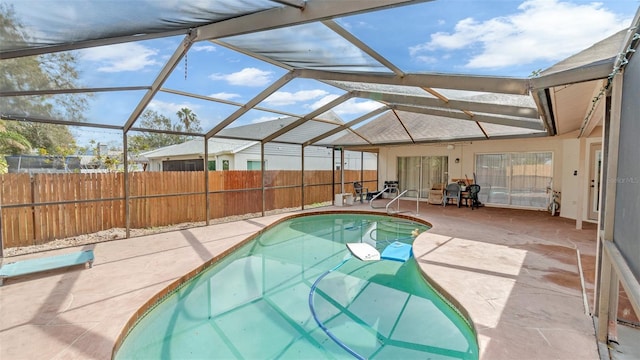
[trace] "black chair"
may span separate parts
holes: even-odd
[[[359,197],[361,204],[365,199],[369,200],[369,195],[368,188],[363,188],[363,187],[362,183],[356,181],[353,184],[355,194],[355,198],[356,202],[358,198]]]
[[[480,185],[474,184],[473,185],[469,185],[466,189],[467,193],[464,198],[465,202],[467,206],[471,205],[471,209],[475,208],[479,208],[480,204],[480,202],[478,198],[478,192],[479,194],[481,188]]]
[[[461,199],[461,188],[459,184],[455,183],[449,183],[444,190],[443,199],[443,206],[446,206],[448,204],[449,200],[456,200],[456,203],[458,207],[460,207]]]
[[[397,181],[385,181],[384,184],[384,192],[388,194],[387,197],[392,198],[396,197],[398,193],[399,182]]]
[[[366,199],[371,200],[374,198],[378,199],[383,198],[393,198],[397,195],[399,190],[398,186],[399,182],[397,181],[384,181],[383,190],[371,192],[366,191]],[[355,182],[354,185],[355,188]]]

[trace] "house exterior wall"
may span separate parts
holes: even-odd
[[[523,139],[488,140],[459,143],[451,143],[455,146],[451,150],[447,148],[447,143],[385,147],[380,149],[380,165],[378,182],[382,183],[388,180],[398,180],[397,165],[398,157],[417,156],[449,156],[448,180],[467,177],[472,179],[475,169],[475,160],[476,154],[519,152],[548,151],[553,154],[553,187],[562,193],[561,202],[561,216],[576,219],[578,196],[588,196],[588,192],[578,179],[579,174],[574,177],[573,173],[579,169],[580,149],[580,141],[573,136],[564,137],[550,137]],[[598,132],[586,141],[587,153],[590,144],[601,140]],[[586,217],[587,206],[585,201],[583,208]],[[584,164],[587,172],[589,164]],[[455,162],[456,157],[460,162]]]
[[[397,180],[397,158],[403,156],[449,156],[449,180],[456,178],[472,177],[475,169],[475,155],[486,153],[520,152],[539,151],[549,151],[553,153],[554,159],[554,183],[559,183],[562,177],[561,172],[561,161],[557,160],[562,154],[563,147],[561,138],[534,138],[530,139],[488,140],[460,143],[454,143],[454,149],[448,150],[447,143],[435,144],[391,147],[384,148],[380,150],[381,165],[379,181],[390,180]],[[454,162],[456,158],[460,159],[459,163]]]
[[[577,219],[577,200],[581,193],[580,189],[579,176],[573,175],[574,171],[578,171],[580,158],[580,140],[576,138],[566,139],[562,142],[563,147],[561,163],[568,165],[561,167],[563,181],[561,183],[555,182],[554,184],[557,190],[561,189],[561,210],[562,216],[574,219]]]
[[[266,170],[302,170],[302,163],[300,158],[301,152],[301,146],[297,145],[269,143],[265,147]],[[221,171],[225,160],[229,162],[229,170],[247,170],[247,161],[261,161],[260,151],[261,146],[256,144],[233,154],[209,155],[209,161],[216,161],[216,170]],[[310,146],[305,149],[305,170],[330,170],[334,162],[332,156],[332,149]],[[359,152],[345,151],[345,170],[359,170],[363,162],[365,170],[375,170],[377,166],[377,155],[369,153],[364,153],[364,162]],[[203,155],[184,155],[167,156],[160,158],[153,158],[149,159],[148,171],[163,171],[162,162],[166,160],[189,160],[198,159]],[[340,165],[339,153],[336,153],[336,166]]]
[[[232,154],[224,154],[222,155],[218,155],[214,157],[214,158],[216,162],[216,170],[222,171],[224,168],[225,162],[227,162],[228,160],[229,166],[229,170],[238,170],[240,169],[236,169],[236,165],[235,156]]]
[[[297,145],[283,144],[269,144],[265,146],[265,153],[266,169],[271,170],[302,170],[301,153],[301,147]],[[305,158],[304,161],[305,169],[310,170],[328,170],[332,168],[332,150],[327,148],[310,146],[305,149],[304,154]],[[347,170],[359,170],[363,163],[365,170],[375,170],[377,165],[377,158],[375,154],[368,153],[364,153],[364,162],[359,152],[345,151],[345,163],[344,168]],[[235,155],[236,162],[236,166],[235,170],[247,170],[247,161],[260,161],[260,145],[255,145],[240,152]],[[335,165],[339,167],[340,163],[339,153],[336,153]]]
[[[589,200],[590,184],[590,167],[593,160],[589,155],[589,151],[592,144],[602,144],[602,127],[597,127],[591,135],[583,143],[576,137],[569,138],[563,140],[562,177],[562,183],[557,185],[557,190],[561,189],[562,194],[561,199],[561,208],[562,216],[573,219],[578,218],[578,200],[581,196],[583,200],[581,212],[581,219],[588,219],[590,206]],[[580,155],[581,147],[584,147],[585,156],[581,159]],[[577,175],[573,174],[577,171]]]

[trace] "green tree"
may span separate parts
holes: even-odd
[[[0,154],[12,154],[19,153],[27,151],[31,148],[31,143],[22,135],[18,133],[7,130],[5,126],[5,122],[0,119]]]
[[[76,69],[77,55],[71,52],[57,53],[11,59],[4,59],[0,61],[0,89],[7,91],[41,90],[56,89],[68,89],[77,88],[79,75]],[[47,119],[58,119],[74,121],[85,121],[83,114],[87,107],[89,95],[58,94],[54,95],[13,96],[0,97],[0,106],[5,116],[18,119],[40,118]],[[66,149],[75,147],[75,140],[67,126],[23,121],[6,121],[6,131],[20,134],[29,141],[34,148],[44,148],[49,154],[58,154],[58,149]],[[17,18],[11,5],[0,4],[0,39],[9,44],[15,44],[18,48],[29,43],[29,37],[23,26]]]
[[[18,133],[10,131],[6,129],[4,121],[0,120],[0,174],[7,173],[8,167],[5,157],[6,154],[12,154],[26,152],[31,148],[31,144],[29,142],[25,137]]]
[[[65,155],[70,153],[74,153],[77,146],[74,138],[67,126],[52,124],[16,121],[7,121],[7,129],[13,132],[18,133],[25,137],[30,143],[32,148],[37,149],[45,149],[47,154],[56,155]]]
[[[185,136],[175,135],[163,133],[149,132],[138,135],[134,135],[129,138],[129,151],[134,154],[184,142],[186,138]],[[161,130],[177,132],[183,132],[182,124],[174,125],[169,118],[152,110],[146,110],[140,117],[139,122],[137,127],[146,129]]]

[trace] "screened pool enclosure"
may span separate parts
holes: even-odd
[[[632,58],[640,40],[638,11],[630,20],[631,25],[587,44],[545,70],[517,67],[508,77],[489,67],[452,66],[456,58],[479,50],[468,39],[449,36],[449,52],[438,58],[432,53],[434,41],[410,42],[408,34],[423,34],[432,39],[443,35],[441,14],[455,12],[470,19],[489,4],[476,1],[451,9],[451,2],[419,0],[237,0],[185,2],[147,1],[38,1],[0,0],[0,151],[14,158],[0,161],[0,189],[1,222],[0,249],[20,247],[116,228],[124,229],[123,237],[130,237],[132,230],[179,224],[193,226],[220,219],[256,217],[270,212],[303,209],[332,204],[336,194],[352,192],[355,180],[378,191],[386,180],[395,180],[425,195],[437,182],[451,182],[453,173],[464,178],[467,170],[482,187],[481,201],[498,205],[542,208],[547,200],[550,179],[563,179],[563,208],[580,229],[584,218],[599,224],[597,286],[598,340],[606,344],[611,329],[608,315],[614,314],[621,283],[638,313],[639,296],[637,253],[637,215],[637,179],[637,119],[633,97],[637,95],[637,61]],[[510,44],[502,59],[525,59],[533,51]],[[546,19],[527,25],[559,28],[568,24]],[[599,170],[590,183],[588,161]],[[475,146],[464,154],[461,144]],[[520,10],[539,2],[524,2]],[[589,214],[585,204],[597,205]]]
[[[610,68],[609,62],[583,68],[588,61],[519,77],[453,73],[452,67],[427,65],[410,60],[404,35],[430,15],[436,20],[440,2],[399,0],[344,1],[334,0],[245,0],[190,3],[58,1],[53,9],[48,2],[0,1],[0,14],[4,21],[0,46],[0,65],[8,75],[0,85],[0,104],[3,127],[35,134],[30,148],[20,150],[61,166],[56,169],[27,169],[3,182],[2,218],[4,248],[121,227],[129,230],[180,223],[198,223],[233,216],[254,216],[281,209],[297,209],[331,203],[336,193],[352,192],[353,181],[363,182],[366,188],[379,190],[385,180],[400,180],[425,195],[436,180],[447,181],[442,163],[422,166],[421,180],[398,179],[399,174],[379,174],[379,149],[396,146],[441,144],[503,139],[526,139],[552,136],[572,130],[558,127],[551,105],[550,87],[602,78]],[[518,184],[513,182],[485,195],[517,204]],[[69,172],[68,156],[80,157],[78,169]],[[195,150],[178,154],[176,147],[195,142]],[[523,199],[537,207],[544,199]],[[161,152],[154,161],[145,156]],[[543,186],[535,185],[535,198]],[[247,144],[221,147],[232,142]],[[411,52],[425,51],[416,45]],[[365,18],[372,26],[364,27]]]

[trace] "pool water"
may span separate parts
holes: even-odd
[[[115,359],[352,359],[356,357],[372,359],[478,359],[478,347],[473,330],[461,315],[439,296],[424,279],[413,257],[406,262],[387,260],[362,262],[351,255],[344,244],[351,242],[368,242],[380,251],[394,241],[412,243],[416,230],[420,233],[429,229],[425,225],[397,217],[356,214],[327,214],[293,218],[277,224],[177,289],[148,312],[131,330],[115,355]],[[317,280],[317,286],[312,293],[312,286]]]

